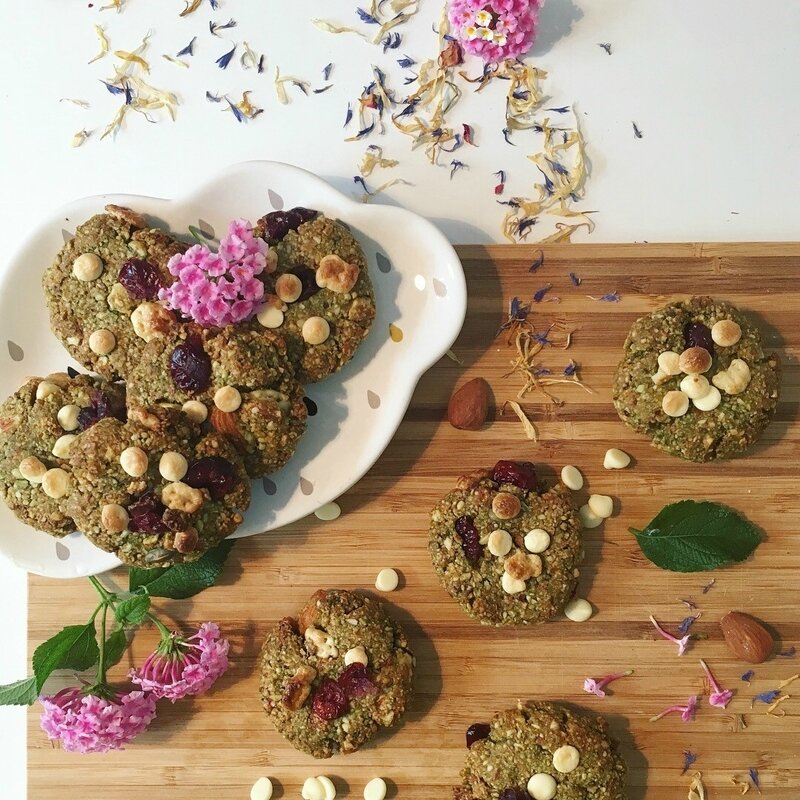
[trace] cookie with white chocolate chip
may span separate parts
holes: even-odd
[[[429,534],[429,551],[441,584],[469,615],[484,624],[502,626],[543,622],[557,615],[574,593],[583,556],[581,525],[568,490],[560,482],[548,490],[540,489],[533,464],[526,462],[499,461],[492,470],[482,469],[459,479],[456,489],[448,493],[432,510]]]
[[[267,276],[267,301],[265,307],[251,325],[258,328],[274,329],[286,338],[289,355],[296,367],[299,380],[304,383],[314,383],[336,372],[350,360],[370,329],[375,316],[374,294],[363,251],[353,234],[341,223],[303,208],[295,227],[284,225],[284,217],[295,212],[271,212],[260,220],[254,232],[268,239],[277,257],[277,270]]]
[[[188,246],[160,230],[149,227],[142,217],[129,209],[108,205],[103,214],[97,214],[78,227],[73,238],[66,243],[43,275],[43,284],[53,331],[72,356],[87,368],[109,379],[125,378],[140,358],[147,340],[168,330],[177,323],[174,314],[157,301],[158,290],[173,283],[166,265],[171,257],[186,250]]]
[[[66,507],[73,484],[69,460],[74,443],[83,432],[105,416],[125,417],[125,394],[123,386],[85,375],[70,376],[65,373],[56,373],[43,378],[32,378],[0,406],[0,494],[19,520],[59,538],[75,530],[75,524]]]
[[[276,471],[290,459],[306,427],[307,409],[303,401],[303,392],[286,357],[286,348],[283,338],[275,332],[249,330],[238,325],[219,329],[205,329],[187,323],[168,335],[155,338],[145,348],[141,362],[130,373],[128,385],[129,401],[147,407],[172,407],[183,410],[187,417],[209,431],[215,431],[228,437],[243,459],[249,475],[254,478]]]
[[[164,566],[196,560],[237,528],[250,501],[250,485],[241,459],[226,438],[215,433],[205,434],[181,412],[165,408],[146,409],[131,405],[127,424],[115,419],[101,420],[80,437],[71,448],[70,461],[74,485],[66,506],[78,528],[97,546],[116,555],[126,564],[142,567]]]
[[[366,595],[342,590],[318,590],[296,618],[284,617],[268,635],[260,655],[260,692],[264,707],[277,730],[296,748],[317,758],[327,758],[337,753],[353,753],[384,728],[396,725],[411,699],[414,662],[405,633],[388,615],[382,602]]]
[[[453,800],[554,800],[558,798],[573,799],[626,800],[625,779],[627,767],[608,731],[608,724],[603,717],[577,711],[559,704],[546,702],[530,702],[495,714],[490,723],[471,726],[466,737],[469,749],[461,776],[462,784],[453,788]]]
[[[684,459],[701,462],[738,455],[759,439],[775,413],[779,397],[780,373],[778,355],[765,352],[759,330],[748,317],[729,303],[706,297],[695,297],[689,300],[672,303],[636,321],[628,335],[614,381],[614,404],[621,419],[633,429],[650,437],[657,448]]]

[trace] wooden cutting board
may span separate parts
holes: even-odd
[[[606,715],[628,761],[630,800],[679,800],[686,797],[689,778],[681,775],[684,749],[696,753],[711,799],[739,797],[731,778],[746,779],[748,767],[758,768],[765,799],[794,800],[800,795],[800,681],[787,691],[799,694],[782,705],[785,716],[769,716],[763,703],[751,709],[751,698],[800,670],[800,659],[776,657],[756,668],[752,686],[739,680],[748,667],[731,658],[721,638],[717,620],[730,609],[746,610],[775,625],[783,648],[800,644],[797,595],[800,560],[798,525],[800,355],[800,244],[739,244],[589,245],[544,246],[544,264],[532,275],[527,268],[541,254],[536,246],[459,247],[468,279],[470,304],[464,329],[454,349],[464,366],[445,358],[422,378],[401,428],[373,470],[340,500],[344,514],[332,524],[311,519],[237,543],[222,584],[190,601],[165,603],[163,609],[183,621],[217,620],[232,641],[233,667],[211,694],[192,703],[162,704],[152,729],[126,752],[97,757],[70,755],[52,747],[38,727],[38,708],[31,709],[29,731],[29,796],[65,800],[244,799],[258,776],[270,775],[287,798],[297,797],[304,778],[324,772],[335,780],[340,796],[361,797],[364,784],[377,774],[388,779],[391,798],[447,798],[463,763],[465,727],[523,698],[564,700]],[[586,535],[586,560],[578,591],[594,603],[597,615],[585,625],[561,620],[534,628],[488,629],[468,619],[438,585],[426,551],[428,511],[461,473],[502,457],[540,461],[551,473],[572,462],[584,470],[590,490],[619,498],[620,514]],[[744,307],[758,318],[768,346],[780,352],[785,368],[780,407],[762,442],[744,459],[708,465],[687,464],[659,453],[620,423],[611,404],[612,375],[628,328],[638,316],[689,293],[715,295]],[[403,726],[356,754],[318,763],[288,746],[262,713],[257,694],[257,655],[265,633],[281,616],[294,614],[317,587],[370,588],[380,567],[393,566],[403,574],[401,588],[387,597],[397,618],[409,629],[417,659],[416,696]],[[563,386],[561,408],[530,395],[523,404],[539,430],[539,443],[528,442],[516,417],[507,411],[478,433],[453,430],[444,419],[452,387],[469,377],[485,376],[494,388],[498,407],[517,393],[517,378],[504,378],[513,350],[493,335],[513,295],[527,298],[548,282],[560,302],[535,306],[537,326],[558,320],[576,330],[571,350],[543,352],[542,363],[557,372],[573,357],[593,394]],[[678,575],[657,569],[644,559],[627,527],[644,525],[665,503],[685,497],[730,503],[763,528],[767,539],[748,563],[710,574]],[[62,624],[84,621],[94,597],[85,581],[63,582],[30,578],[30,647],[34,647]],[[726,712],[703,704],[691,724],[674,717],[651,723],[647,718],[703,689],[698,657],[706,658],[723,684],[738,692]],[[706,637],[678,659],[674,645],[656,638],[647,616],[653,613],[673,630],[688,611],[677,599],[692,598],[703,614],[692,630]],[[583,678],[631,668],[637,671],[602,700],[582,692]],[[631,452],[635,465],[624,471],[605,472],[601,460],[610,445]],[[139,662],[156,641],[151,630],[136,634],[132,660]],[[621,295],[619,304],[587,299],[615,290]],[[570,284],[570,271],[583,278],[579,289]],[[743,715],[748,729],[737,732],[738,714]],[[717,582],[705,595],[701,589],[713,576]]]

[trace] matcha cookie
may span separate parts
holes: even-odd
[[[169,335],[156,337],[145,348],[141,361],[130,373],[128,387],[129,401],[146,407],[171,406],[182,410],[193,421],[228,437],[243,458],[249,475],[255,478],[277,470],[290,459],[306,426],[307,409],[303,401],[303,390],[294,378],[288,362],[283,337],[270,331],[254,331],[235,326],[207,330],[194,325],[183,325]]]
[[[627,769],[615,743],[609,737],[607,723],[603,717],[580,713],[558,704],[545,702],[531,702],[512,709],[497,713],[489,724],[475,724],[467,732],[468,753],[465,766],[461,773],[462,785],[453,788],[453,800],[591,800],[625,800],[625,777]]]
[[[438,503],[431,514],[429,548],[434,567],[443,586],[468,614],[483,623],[497,626],[536,623],[550,619],[561,611],[574,592],[583,555],[580,523],[567,489],[560,483],[546,491],[539,491],[534,466],[528,462],[499,461],[492,470],[480,470],[459,479],[457,486]]]
[[[356,751],[380,730],[396,724],[406,709],[412,694],[413,658],[404,632],[386,613],[381,602],[368,596],[341,590],[319,590],[297,616],[281,620],[265,641],[260,658],[260,691],[263,704],[275,727],[295,748],[319,758]]]
[[[9,507],[22,522],[59,537],[75,531],[75,525],[65,506],[74,486],[69,460],[74,444],[84,431],[106,416],[125,417],[125,388],[83,374],[71,377],[65,373],[56,373],[43,378],[32,378],[0,407],[0,493]]]
[[[657,448],[684,459],[699,462],[738,455],[757,441],[774,415],[778,403],[780,378],[778,356],[764,352],[759,331],[749,319],[731,304],[706,297],[696,297],[689,300],[673,303],[637,320],[628,335],[614,381],[614,404],[622,420],[633,429],[650,437]]]
[[[354,236],[343,224],[308,209],[293,209],[268,214],[259,221],[253,233],[267,239],[277,256],[277,268],[266,275],[267,303],[251,325],[275,330],[286,338],[289,356],[297,369],[298,379],[304,383],[317,382],[336,372],[349,361],[369,331],[375,316],[375,299],[363,251]]]
[[[96,215],[78,227],[74,237],[66,243],[44,275],[43,283],[53,331],[72,356],[86,367],[109,379],[124,378],[141,359],[146,340],[167,330],[175,324],[175,316],[157,301],[158,290],[173,283],[166,264],[171,257],[186,250],[187,246],[162,231],[147,227],[144,218],[129,209],[108,205],[105,213]]]
[[[131,405],[127,424],[114,419],[101,420],[74,442],[70,457],[74,485],[67,507],[78,528],[97,546],[116,555],[126,564],[142,567],[164,566],[196,559],[237,529],[250,500],[250,486],[241,460],[226,438],[214,433],[204,434],[180,412],[162,408],[145,410]]]

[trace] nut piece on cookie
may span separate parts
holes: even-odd
[[[516,580],[524,581],[530,578],[539,576],[542,571],[542,563],[541,558],[537,555],[518,552],[504,561],[504,571]]]
[[[346,293],[352,290],[358,279],[360,271],[357,265],[347,263],[337,255],[331,254],[323,257],[319,263],[316,273],[316,283],[322,288],[327,288],[336,293]]]
[[[466,475],[459,477],[456,483],[457,489],[468,491],[474,489],[482,480],[491,479],[492,471],[488,469],[478,469]]]
[[[298,668],[293,676],[286,684],[281,701],[283,705],[291,711],[295,711],[301,708],[310,695],[312,683],[318,673],[312,666],[304,665]]]
[[[324,631],[314,627],[310,627],[305,630],[304,635],[306,643],[311,645],[319,658],[334,658],[338,656],[338,649],[335,644],[332,636],[331,636]]]
[[[113,204],[106,204],[105,209],[106,213],[113,217],[120,219],[127,222],[133,226],[139,228],[145,228],[146,224],[145,217],[129,208]]]
[[[133,329],[137,336],[147,342],[157,336],[167,334],[175,323],[174,314],[159,303],[151,302],[143,302],[134,309],[130,317]]]
[[[186,530],[176,533],[174,539],[174,547],[179,553],[186,554],[193,552],[196,548],[199,540],[198,532],[195,528],[191,527]]]
[[[733,359],[727,369],[719,372],[713,376],[712,383],[719,389],[730,395],[736,395],[744,392],[751,380],[751,372],[747,363],[741,359]]]
[[[204,503],[204,497],[202,491],[189,486],[181,481],[167,484],[162,491],[162,501],[167,508],[177,511],[181,511],[188,514],[192,514],[198,511]]]

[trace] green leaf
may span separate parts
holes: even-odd
[[[18,681],[14,683],[0,686],[0,705],[30,705],[35,702],[38,696],[37,681],[35,677],[31,677]]]
[[[127,626],[138,625],[145,619],[151,603],[149,596],[145,595],[134,595],[119,603],[116,608],[115,612],[115,616],[118,622],[122,626]]]
[[[67,626],[54,636],[37,647],[32,658],[32,665],[37,684],[37,692],[41,691],[46,680],[54,670],[69,669],[80,671],[88,669],[96,664],[99,658],[99,654],[94,623],[90,622],[85,625]]]
[[[761,542],[761,535],[757,529],[736,511],[716,503],[685,500],[665,506],[643,531],[630,528],[630,532],[635,536],[645,556],[653,563],[663,569],[678,572],[704,571],[745,560]]]
[[[124,628],[120,627],[112,632],[107,638],[105,644],[105,658],[106,668],[110,668],[120,662],[127,648],[128,642]]]
[[[215,584],[221,574],[226,560],[234,544],[234,540],[224,540],[215,548],[209,551],[196,561],[177,565],[171,567],[149,569],[131,568],[129,572],[129,591],[145,592],[149,595],[174,599],[184,599],[190,597]]]

